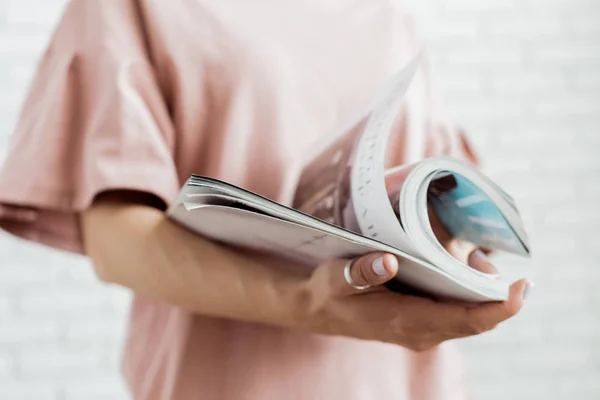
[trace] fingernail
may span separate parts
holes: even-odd
[[[488,257],[485,254],[482,250],[478,249],[476,251],[475,249],[474,255],[482,261],[482,262],[489,263]]]
[[[479,260],[477,261],[480,263],[486,264],[489,268],[487,269],[495,270],[494,266],[489,262],[489,258],[487,256],[482,250],[478,249],[473,252],[474,257]],[[496,273],[489,273],[491,272],[481,271],[486,273],[493,279],[500,279],[500,274]],[[471,266],[477,268],[475,269],[479,269],[472,265]]]
[[[377,257],[372,263],[372,268],[375,274],[379,276],[387,276],[388,272],[385,268],[384,264],[383,257]]]
[[[532,281],[527,281],[527,282],[522,294],[522,299],[525,300],[530,296],[531,291],[535,285]]]

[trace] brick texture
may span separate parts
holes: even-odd
[[[434,62],[434,69],[448,103],[484,158],[484,169],[516,198],[525,216],[532,237],[534,254],[531,262],[505,256],[494,259],[505,275],[512,277],[530,276],[537,284],[521,315],[499,326],[495,331],[460,342],[468,360],[477,399],[600,399],[600,318],[600,304],[596,287],[600,282],[597,265],[598,249],[599,202],[600,144],[600,86],[598,77],[600,50],[600,3],[592,0],[528,0],[495,2],[471,0],[409,0],[409,4],[422,28]]]
[[[537,284],[522,314],[492,332],[460,342],[470,366],[477,399],[571,399],[590,400],[600,398],[600,291],[599,249],[600,151],[600,2],[596,0],[512,0],[496,1],[464,0],[408,0],[403,3],[414,13],[427,41],[438,81],[450,106],[485,159],[484,169],[515,197],[521,208],[533,240],[534,258],[530,261],[508,256],[497,257],[495,261],[509,279],[529,275]],[[87,260],[15,240],[0,232],[0,399],[127,399],[127,395],[119,371],[118,361],[124,332],[129,295],[122,289],[97,283]],[[66,0],[0,0],[0,164],[34,67]]]

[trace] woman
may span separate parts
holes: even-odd
[[[364,106],[385,79],[408,61],[417,48],[411,25],[392,2],[376,0],[294,2],[286,1],[183,0],[176,2],[140,0],[78,0],[70,2],[41,60],[0,179],[1,227],[19,237],[89,256],[100,279],[130,288],[134,294],[123,370],[134,399],[464,399],[470,395],[456,350],[447,340],[483,332],[520,311],[527,286],[525,280],[513,284],[509,301],[475,306],[451,305],[389,292],[379,286],[393,276],[399,264],[392,255],[370,254],[352,261],[349,281],[342,273],[349,260],[332,260],[317,267],[310,277],[290,272],[290,262],[238,252],[194,235],[169,222],[162,212],[174,199],[182,183],[193,173],[208,175],[239,185],[281,202],[290,201],[303,160],[327,140],[334,127]],[[436,109],[426,72],[417,75],[403,113],[403,130],[398,133],[388,165],[410,162],[442,152],[476,161],[464,137],[449,126]],[[473,268],[492,269],[478,250],[468,256]],[[443,243],[459,257],[458,248],[447,237]],[[370,285],[366,292],[356,287]]]

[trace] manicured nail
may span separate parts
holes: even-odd
[[[532,281],[527,281],[527,282],[522,294],[522,299],[525,300],[530,296],[531,291],[535,285]]]
[[[482,250],[478,249],[474,251],[474,255],[481,261],[487,263],[489,263],[489,259],[488,258]]]
[[[471,266],[480,271],[486,273],[493,279],[500,279],[500,274],[496,273],[492,273],[491,271],[496,271],[495,267],[490,263],[488,257],[482,250],[478,249],[473,252],[473,256],[477,259],[477,263],[481,265],[478,266],[472,265]]]
[[[372,268],[375,274],[379,276],[386,276],[389,274],[384,265],[383,257],[377,257],[372,263]]]

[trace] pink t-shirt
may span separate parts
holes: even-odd
[[[304,159],[329,141],[337,126],[365,107],[381,84],[416,54],[418,43],[410,21],[394,2],[385,0],[253,0],[181,0],[172,2],[144,0],[75,0],[69,4],[38,66],[0,178],[0,227],[19,237],[72,252],[83,253],[77,216],[103,189],[137,189],[157,195],[168,205],[191,173],[204,174],[231,182],[281,202],[289,203]],[[394,345],[292,332],[264,326],[201,316],[135,295],[124,357],[124,372],[134,399],[272,399],[367,399],[464,399],[469,397],[462,364],[454,344],[447,343],[429,352],[415,353]],[[392,143],[388,165],[411,162],[435,154],[452,154],[475,161],[465,137],[442,115],[426,70],[422,69],[412,85],[403,112],[402,126]]]

